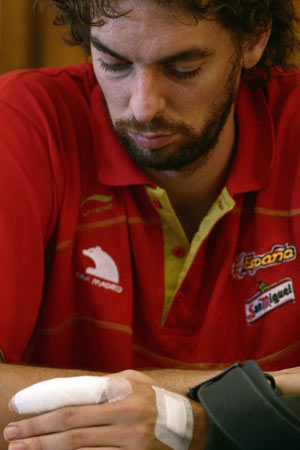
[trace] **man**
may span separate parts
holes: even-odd
[[[293,41],[293,6],[290,1],[256,2],[146,1],[122,0],[114,2],[57,1],[60,22],[69,22],[75,39],[91,49],[92,63],[69,68],[26,71],[4,76],[1,82],[1,250],[3,265],[1,272],[2,296],[0,338],[4,360],[11,363],[24,363],[28,366],[1,365],[5,393],[2,408],[3,424],[8,424],[7,399],[20,388],[42,379],[86,373],[66,368],[111,372],[148,368],[147,374],[131,371],[120,374],[131,382],[132,395],[114,403],[70,407],[11,424],[4,430],[11,449],[73,449],[94,448],[152,449],[175,448],[173,430],[167,440],[155,431],[160,411],[153,385],[184,394],[189,388],[236,361],[254,359],[267,371],[299,366],[299,265],[297,251],[299,244],[298,153],[299,73],[272,69],[268,79],[266,67],[284,66]],[[193,433],[189,448],[202,449],[207,444],[208,418],[201,404],[191,400],[194,417]],[[272,374],[283,393],[300,393],[298,368]],[[34,368],[29,365],[57,367],[61,369]]]

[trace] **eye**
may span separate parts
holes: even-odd
[[[192,70],[184,71],[176,69],[175,68],[171,66],[167,66],[166,68],[165,66],[165,72],[172,77],[179,79],[185,80],[189,80],[192,79],[197,76],[202,69],[201,67],[197,67],[196,69]]]
[[[98,61],[102,70],[109,72],[121,72],[127,70],[131,65],[130,63],[126,62],[115,64],[109,64],[105,62],[101,59],[99,57]]]

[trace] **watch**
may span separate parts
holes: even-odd
[[[243,363],[237,362],[216,376],[198,385],[191,388],[187,394],[191,398],[200,402],[208,415],[210,423],[207,450],[231,450],[235,449],[248,450],[295,450],[300,447],[300,395],[286,396],[281,396],[272,375],[264,374],[259,367],[252,359]]]

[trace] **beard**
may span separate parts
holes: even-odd
[[[236,98],[238,81],[240,73],[240,61],[237,57],[233,63],[231,71],[228,76],[221,91],[216,97],[210,108],[208,117],[199,133],[181,121],[176,122],[167,118],[158,116],[153,118],[150,122],[146,123],[139,122],[133,117],[129,119],[115,121],[114,127],[122,143],[136,163],[143,168],[155,169],[159,171],[193,169],[202,165],[207,161],[208,157],[219,141],[220,135],[226,123],[232,107]],[[149,133],[149,132],[161,134],[175,133],[181,136],[180,142],[151,150],[141,147],[128,135],[128,131],[135,133]]]

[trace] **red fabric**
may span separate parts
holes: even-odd
[[[300,239],[299,158],[299,111],[300,77],[298,73],[275,75],[262,87],[252,91],[241,85],[237,103],[238,149],[226,186],[236,202],[236,208],[217,223],[201,247],[178,293],[164,327],[161,323],[164,294],[163,236],[158,213],[145,192],[144,184],[150,183],[126,153],[111,127],[90,64],[62,68],[15,72],[0,78],[0,253],[1,259],[0,346],[8,361],[56,366],[111,370],[152,366],[221,367],[237,360],[257,359],[265,370],[300,365],[300,289],[298,248]],[[283,284],[282,295],[288,297],[287,280],[291,280],[295,299],[273,309],[253,323],[246,322],[245,301],[252,301],[259,290]],[[253,273],[241,273],[233,263],[241,253],[265,256],[275,245],[295,247],[295,258],[259,268]],[[110,258],[110,280],[88,273],[86,268],[95,266],[91,255],[99,246]]]

